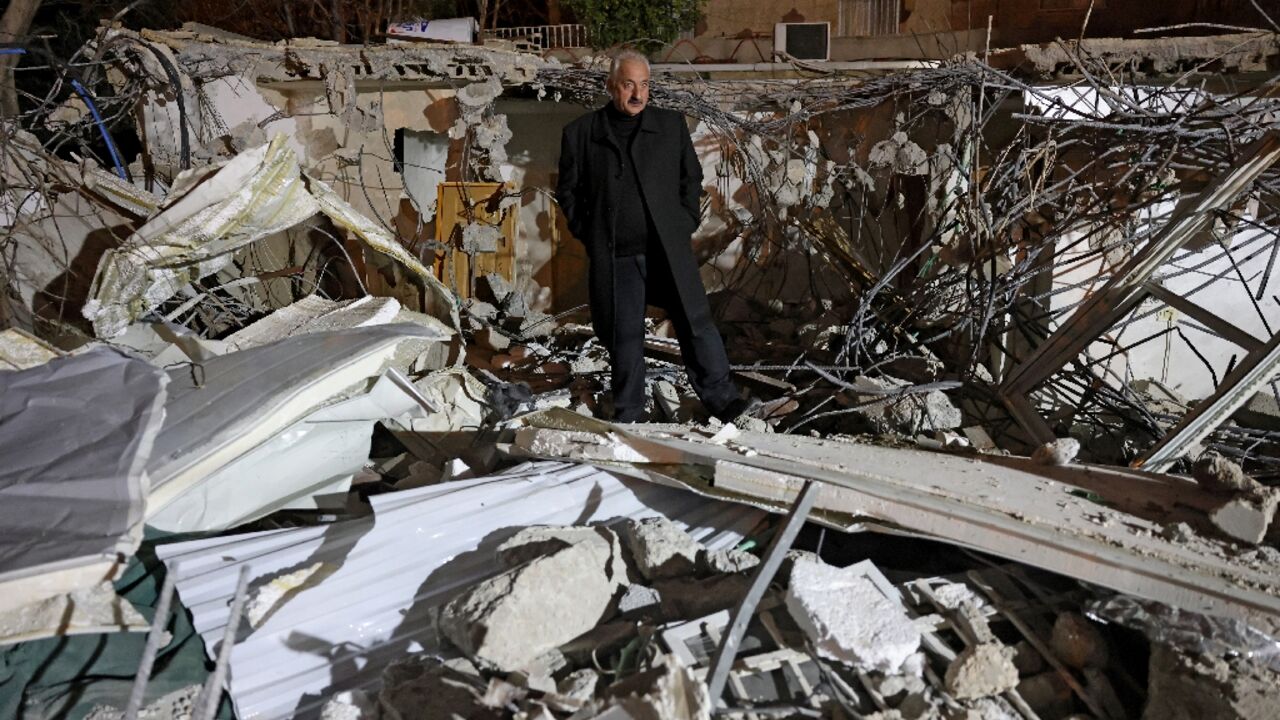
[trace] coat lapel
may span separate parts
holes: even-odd
[[[592,127],[592,141],[607,145],[620,155],[621,149],[609,128],[605,109],[601,108],[593,114]]]
[[[640,124],[634,141],[631,146],[630,154],[637,173],[637,178],[641,185],[642,189],[649,170],[649,160],[658,149],[655,142],[660,139],[654,113],[646,111],[640,115]]]

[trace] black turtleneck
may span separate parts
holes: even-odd
[[[620,111],[610,102],[606,110],[609,127],[621,150],[617,179],[618,194],[614,211],[614,256],[619,257],[639,255],[645,253],[650,238],[657,235],[646,206],[630,151],[640,125],[642,112],[633,116]]]

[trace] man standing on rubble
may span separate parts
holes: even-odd
[[[650,70],[647,58],[634,50],[623,50],[613,58],[606,85],[611,100],[606,106],[573,121],[563,131],[556,198],[573,235],[585,245],[590,262],[589,279],[590,308],[595,332],[610,354],[616,422],[642,421],[645,403],[644,322],[647,304],[662,307],[674,325],[690,382],[709,413],[726,422],[742,414],[749,406],[729,377],[730,368],[720,334],[715,326],[691,247],[691,235],[699,224],[702,172],[683,116],[674,111],[649,106]]]

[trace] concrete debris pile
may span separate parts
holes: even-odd
[[[808,717],[943,720],[1264,720],[1280,708],[1280,338],[1275,260],[1280,242],[1280,103],[1257,76],[1280,58],[1273,33],[1233,35],[1164,52],[1147,40],[1021,48],[943,62],[869,62],[856,76],[800,64],[767,81],[754,72],[656,75],[653,103],[686,113],[707,186],[694,249],[748,409],[728,423],[709,417],[688,380],[672,320],[655,311],[645,319],[645,422],[613,423],[610,357],[588,315],[588,263],[551,198],[560,128],[599,96],[600,59],[568,64],[500,45],[265,43],[194,24],[179,31],[130,30],[107,23],[83,52],[47,66],[48,98],[0,124],[0,661],[0,717],[57,717],[612,720]],[[1219,66],[1241,74],[1224,83],[1201,72]],[[1186,72],[1199,46],[1231,57],[1201,58]]]

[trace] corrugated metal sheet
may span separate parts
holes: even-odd
[[[243,628],[232,654],[230,688],[240,718],[274,718],[315,715],[324,699],[339,691],[375,683],[386,664],[411,652],[446,650],[434,630],[436,609],[460,590],[496,573],[494,548],[522,527],[544,524],[575,524],[663,515],[685,526],[693,536],[714,549],[731,546],[764,515],[754,508],[712,501],[687,492],[611,474],[589,466],[552,462],[527,463],[503,474],[375,497],[373,518],[316,527],[217,538],[162,546],[158,555],[170,566],[181,563],[177,589],[212,655],[221,639],[240,566],[249,564],[252,589],[281,574],[325,561],[340,567],[317,586],[298,593],[254,632]],[[572,602],[572,588],[564,588],[566,602]]]

